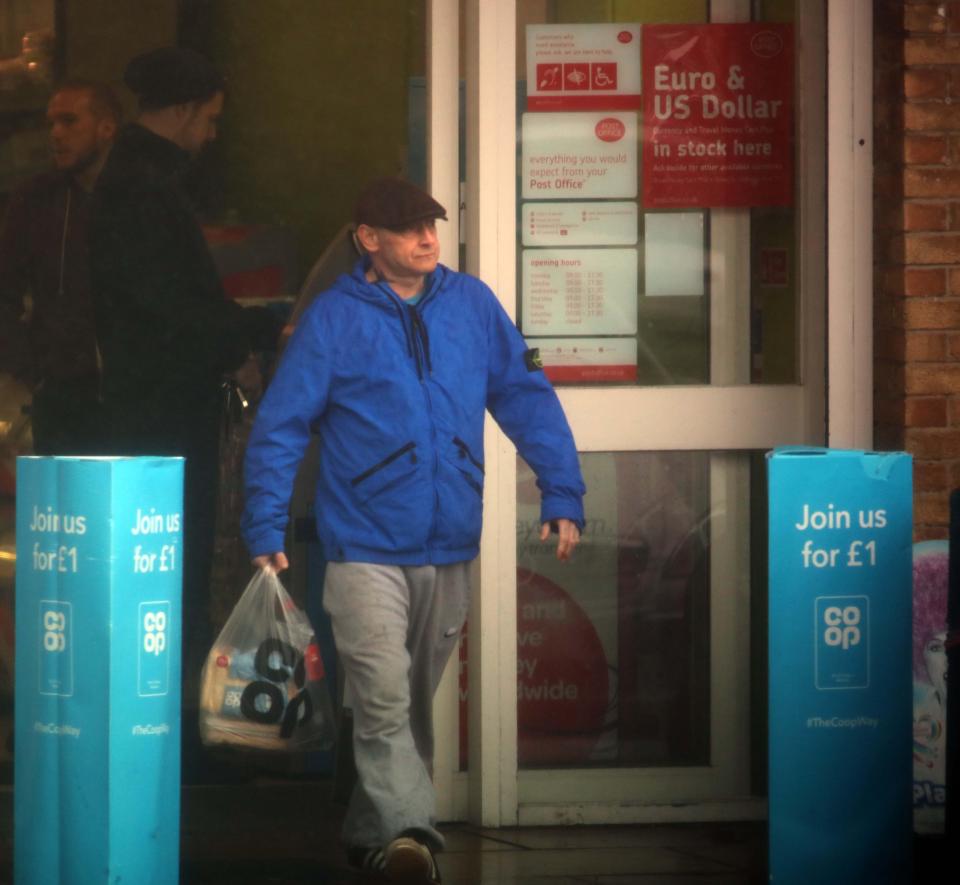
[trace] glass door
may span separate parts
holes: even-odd
[[[586,533],[572,564],[558,564],[537,536],[537,495],[531,473],[496,427],[488,421],[485,529],[469,635],[469,668],[460,686],[466,697],[468,814],[478,824],[606,822],[758,813],[763,743],[764,451],[778,444],[824,443],[824,4],[781,2],[474,0],[465,4],[466,112],[466,268],[492,285],[555,382],[577,440],[588,489]]]

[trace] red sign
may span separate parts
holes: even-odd
[[[593,623],[569,593],[545,576],[517,568],[518,630],[518,761],[521,766],[570,765],[586,763],[604,730],[605,719],[610,703],[609,664]],[[468,747],[467,691],[468,687],[466,634],[464,634],[460,654],[460,760],[466,766]]]
[[[590,87],[590,66],[586,63],[565,63],[563,66],[563,77],[564,89],[568,91],[588,91]]]
[[[786,288],[789,284],[789,256],[786,248],[761,248],[760,253],[760,285],[765,287]]]
[[[599,62],[590,65],[591,75],[591,87],[594,91],[613,90],[617,89],[617,63],[609,63]]]
[[[544,375],[554,384],[597,383],[637,383],[637,366],[633,364],[611,364],[609,365],[566,365],[544,366]]]
[[[618,141],[626,134],[626,126],[618,119],[611,117],[605,117],[597,123],[594,130],[597,137],[601,140],[610,143]]]
[[[527,69],[527,111],[608,110],[637,110],[641,107],[640,88],[640,60],[639,41],[641,29],[638,24],[593,23],[589,24],[556,24],[528,25],[526,29]]]
[[[648,208],[683,208],[789,206],[793,199],[793,30],[790,24],[745,23],[698,25],[649,25],[642,28],[643,136],[643,203]]]

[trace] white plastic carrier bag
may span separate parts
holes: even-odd
[[[333,743],[335,728],[332,701],[317,640],[307,616],[296,605],[273,570],[258,570],[247,586],[212,647],[202,670],[199,723],[202,740],[206,745],[231,745],[248,748],[288,751],[328,749]]]

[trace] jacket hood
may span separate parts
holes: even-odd
[[[397,306],[403,306],[404,300],[385,282],[372,282],[366,279],[366,273],[371,266],[370,257],[365,255],[358,260],[350,274],[342,274],[334,283],[332,288],[386,310],[395,311]],[[449,285],[452,278],[452,270],[439,263],[434,271],[427,276],[424,293],[421,303]]]

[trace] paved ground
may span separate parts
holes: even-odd
[[[486,830],[463,825],[444,826],[449,848],[439,859],[445,885],[694,885],[749,885],[766,882],[766,827],[763,823],[593,827],[521,828]],[[360,881],[345,868],[337,841],[341,809],[329,802],[330,786],[328,782],[296,779],[231,785],[187,786],[182,794],[182,885],[343,885]],[[0,788],[0,883],[12,883],[13,814],[11,788]],[[917,841],[917,881],[960,881],[960,876],[933,877],[949,854],[940,840],[926,839]]]

